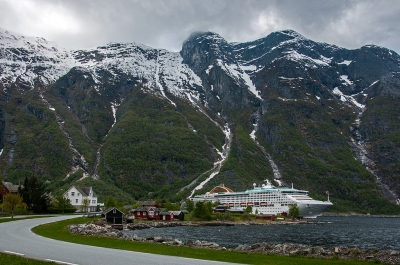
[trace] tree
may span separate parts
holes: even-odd
[[[81,206],[81,211],[83,212],[87,212],[88,208],[90,204],[90,200],[89,199],[85,197],[82,201]]]
[[[290,205],[289,206],[289,215],[292,219],[297,218],[301,215],[300,214],[299,208],[297,204],[292,204]]]
[[[7,212],[11,213],[12,219],[14,215],[14,214],[17,209],[24,209],[26,208],[26,204],[24,203],[22,198],[20,194],[19,194],[10,193],[6,195],[4,199],[4,207],[6,211]]]
[[[72,205],[69,199],[63,196],[60,196],[56,197],[57,202],[56,203],[56,207],[59,211],[60,212],[64,214],[65,212],[65,210],[75,209]],[[70,212],[69,210],[68,212]]]
[[[245,210],[244,211],[245,214],[251,214],[252,212],[252,206],[247,206]]]
[[[165,202],[162,205],[163,209],[164,207],[166,211],[178,211],[180,207],[180,204],[177,203]]]
[[[189,199],[190,200],[186,200],[186,209],[188,212],[192,212],[194,209],[194,203],[193,201]]]
[[[105,206],[106,208],[115,207],[117,206],[117,202],[115,200],[112,196],[109,196],[106,201],[105,204]]]
[[[48,197],[41,182],[37,177],[32,175],[33,176],[27,177],[26,176],[23,187],[20,186],[18,189],[19,194],[21,195],[28,208],[28,211],[32,211],[34,213],[46,213],[50,202]]]
[[[198,201],[200,202],[196,202],[193,212],[193,216],[198,219],[200,220],[204,220],[208,221],[212,219],[212,203],[210,202],[206,202]]]

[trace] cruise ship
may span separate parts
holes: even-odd
[[[328,196],[328,201],[321,201],[315,200],[308,196],[308,191],[285,187],[274,187],[269,180],[265,180],[266,184],[257,187],[254,183],[252,189],[241,192],[234,192],[223,185],[214,187],[211,191],[201,195],[197,195],[190,199],[194,202],[205,201],[218,202],[232,210],[243,210],[251,205],[253,213],[270,215],[275,214],[280,214],[284,212],[288,213],[290,204],[297,204],[299,208],[301,217],[306,218],[315,218],[323,212],[329,206],[333,205],[329,200],[329,193]]]

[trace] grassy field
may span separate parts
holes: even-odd
[[[14,255],[0,253],[0,264],[20,265],[46,265],[57,264],[53,262],[51,262],[43,261],[31,259],[26,258]]]
[[[141,252],[175,256],[190,258],[248,264],[261,264],[265,265],[272,264],[277,265],[281,264],[289,265],[302,264],[306,265],[329,264],[341,265],[354,264],[366,264],[366,262],[358,261],[350,261],[331,259],[327,260],[323,259],[317,259],[292,256],[291,257],[260,254],[255,254],[241,253],[227,250],[223,251],[204,249],[197,249],[181,246],[170,246],[159,244],[126,241],[115,239],[96,236],[71,235],[65,227],[69,224],[87,223],[85,222],[94,220],[91,218],[77,218],[74,219],[43,225],[33,228],[33,232],[40,235],[51,238],[64,241],[95,246]]]

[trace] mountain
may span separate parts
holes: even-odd
[[[108,194],[123,200],[154,198],[178,201],[196,193],[208,191],[212,186],[222,183],[235,190],[243,190],[265,179],[274,179],[276,185],[291,185],[308,190],[313,197],[324,200],[328,190],[334,205],[332,210],[380,213],[400,213],[400,207],[394,203],[400,199],[400,140],[399,136],[400,58],[397,53],[382,47],[371,45],[352,50],[310,40],[292,30],[274,32],[262,39],[244,43],[229,43],[216,33],[198,32],[191,34],[178,53],[134,43],[112,43],[91,49],[67,51],[44,39],[23,36],[0,29],[0,162],[3,178],[16,182],[25,176],[34,173],[41,178],[49,191],[59,194],[73,183],[93,185],[103,201]]]

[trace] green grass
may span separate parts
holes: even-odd
[[[366,264],[365,262],[359,261],[331,260],[297,257],[292,257],[258,254],[241,253],[227,250],[225,251],[202,249],[198,249],[181,246],[179,247],[139,242],[135,242],[97,236],[86,236],[70,234],[66,228],[67,224],[79,224],[94,220],[90,218],[78,218],[44,225],[33,228],[33,232],[42,236],[69,242],[94,246],[118,249],[141,252],[174,256],[207,260],[211,260],[236,263],[253,264],[272,264],[277,265],[282,264],[289,265],[302,264],[306,265],[321,264]]]
[[[0,253],[0,264],[4,264],[21,265],[46,265],[57,264],[53,262],[51,262],[43,261],[31,259],[14,255],[12,255]]]

